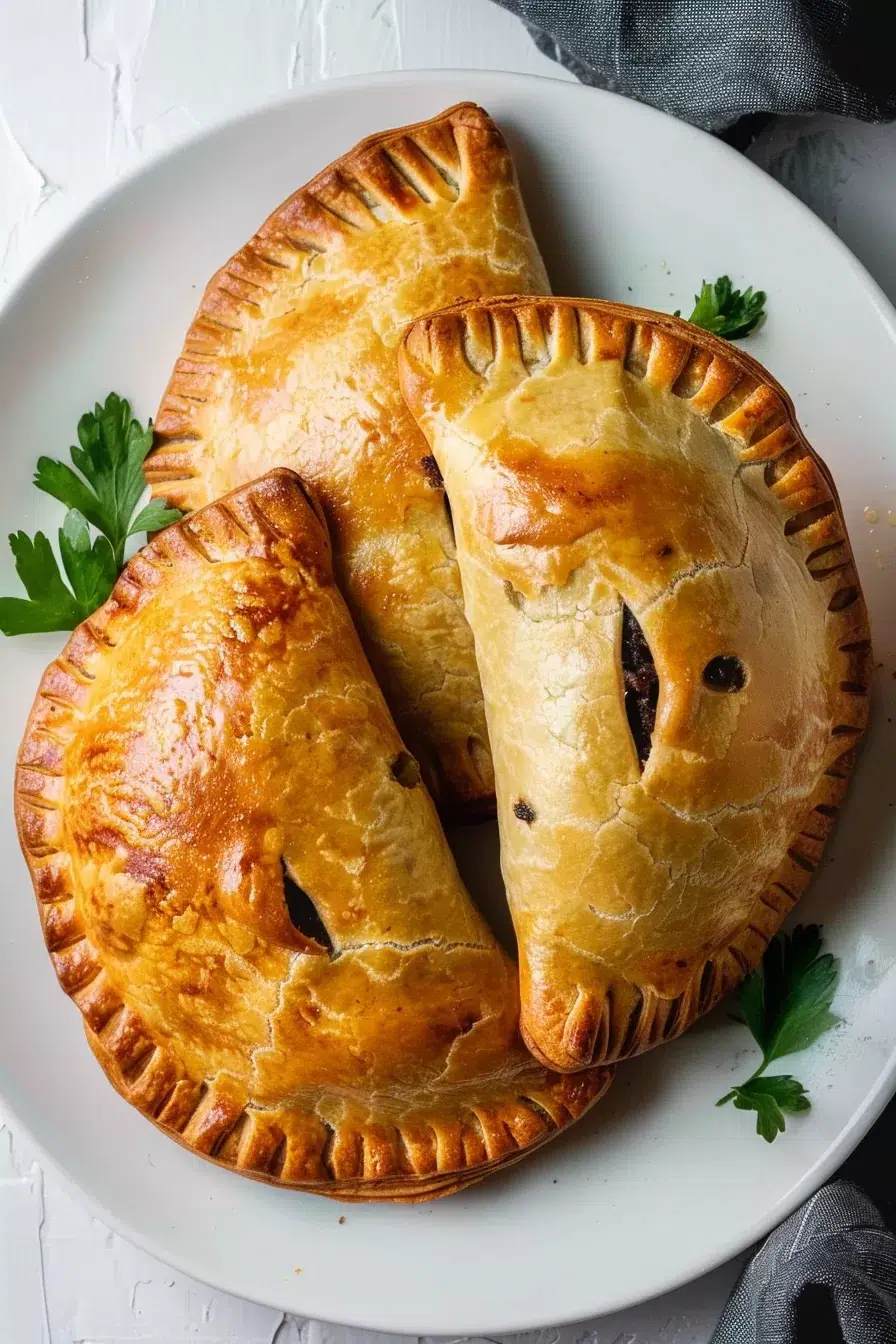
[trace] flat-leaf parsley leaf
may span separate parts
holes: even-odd
[[[732,1100],[735,1108],[756,1111],[756,1131],[768,1142],[773,1142],[777,1135],[785,1129],[784,1113],[796,1113],[810,1109],[810,1102],[802,1085],[794,1078],[787,1074],[767,1077],[757,1077],[734,1089],[724,1100]]]
[[[809,1109],[811,1104],[802,1084],[790,1075],[765,1075],[766,1068],[777,1059],[806,1049],[841,1020],[830,1011],[839,973],[839,962],[829,954],[823,954],[820,926],[797,926],[791,935],[781,934],[771,942],[759,968],[744,980],[739,996],[742,1019],[762,1051],[762,1062],[746,1082],[736,1086],[717,1102],[718,1107],[731,1101],[737,1109],[756,1111],[756,1130],[769,1143],[785,1130],[785,1113],[795,1114]]]
[[[145,489],[143,462],[152,444],[151,422],[145,428],[131,414],[129,402],[112,392],[103,403],[81,417],[78,426],[78,444],[69,450],[74,467],[46,456],[38,460],[33,484],[67,506],[68,512],[57,537],[64,578],[47,535],[38,531],[32,539],[20,531],[9,538],[17,572],[28,597],[0,598],[0,631],[9,635],[73,629],[107,599],[124,563],[125,546],[129,536],[166,527],[183,515],[160,499],[151,500],[135,517],[135,510]],[[92,540],[90,526],[100,534]]]
[[[702,281],[700,293],[694,297],[695,306],[687,321],[729,340],[736,340],[747,336],[761,324],[765,317],[766,292],[748,288],[744,291],[734,289],[730,278],[726,275],[720,277],[713,283]],[[675,315],[680,316],[680,310]]]

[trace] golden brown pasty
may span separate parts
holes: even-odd
[[[463,297],[513,292],[548,292],[547,278],[528,225],[509,152],[496,126],[483,110],[467,102],[430,121],[377,135],[361,143],[285,202],[210,282],[155,420],[158,446],[146,463],[152,489],[186,510],[196,508],[279,465],[294,467],[313,486],[329,519],[337,576],[373,667],[402,733],[441,808],[464,817],[494,812],[494,782],[472,640],[464,618],[452,534],[439,472],[397,389],[395,349],[410,319]]]
[[[870,631],[846,533],[831,479],[797,427],[791,402],[760,365],[732,346],[682,321],[610,303],[519,298],[463,305],[413,324],[402,353],[403,388],[440,465],[453,509],[467,614],[474,632],[495,761],[503,869],[519,941],[523,1033],[536,1055],[561,1070],[635,1054],[682,1031],[752,967],[810,879],[836,814],[867,713]]]
[[[186,1145],[248,1175],[342,1198],[415,1199],[451,1192],[520,1157],[576,1118],[607,1086],[604,1068],[570,1078],[548,1074],[519,1045],[516,976],[461,884],[415,762],[402,745],[333,582],[326,531],[294,474],[283,469],[166,530],[130,561],[107,604],[76,631],[44,677],[19,755],[16,815],[56,973],[84,1015],[89,1042],[118,1092]]]

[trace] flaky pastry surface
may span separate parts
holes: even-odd
[[[835,817],[867,716],[870,649],[867,617],[838,501],[828,473],[799,430],[790,401],[762,367],[735,347],[674,318],[610,303],[520,298],[462,304],[413,324],[401,352],[402,386],[442,471],[453,510],[468,619],[474,631],[495,762],[503,869],[519,942],[523,1033],[534,1052],[553,1067],[568,1069],[634,1054],[679,1033],[751,969],[809,881]],[[654,725],[643,751],[626,708],[644,668],[625,669],[624,629],[635,617],[659,679]]]
[[[146,463],[152,490],[192,510],[279,465],[293,467],[312,485],[324,507],[332,537],[337,576],[386,699],[441,809],[467,816],[494,812],[493,776],[472,641],[464,616],[451,529],[438,470],[398,390],[394,352],[409,320],[462,297],[514,292],[548,292],[547,278],[528,225],[509,152],[497,127],[483,110],[466,102],[425,123],[384,133],[364,141],[287,200],[209,283],[156,418],[157,447]]]
[[[44,677],[18,758],[15,813],[59,982],[82,1011],[89,1042],[117,1091],[189,1148],[254,1177],[342,1198],[417,1199],[452,1192],[526,1153],[579,1116],[610,1081],[607,1069],[570,1079],[549,1074],[519,1042],[516,973],[466,894],[415,763],[401,742],[335,586],[325,526],[296,476],[281,469],[161,533],[129,562],[109,601],[76,631]],[[310,897],[326,931],[314,938],[290,917],[285,875]]]

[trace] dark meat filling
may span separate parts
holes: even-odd
[[[624,605],[621,654],[626,714],[641,766],[649,758],[659,692],[659,682],[653,658],[638,621],[630,610]]]
[[[737,657],[730,655],[721,655],[711,660],[704,669],[703,676],[704,683],[712,690],[723,692],[737,692],[743,689],[746,684],[746,672],[744,666]]]
[[[442,475],[436,459],[433,455],[427,455],[420,459],[420,464],[424,474],[427,484],[434,489],[443,489],[444,483]]]

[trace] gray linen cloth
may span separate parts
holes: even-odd
[[[762,113],[808,113],[822,111],[874,121],[896,120],[896,85],[893,32],[896,22],[893,0],[495,0],[524,20],[539,48],[573,72],[583,82],[628,95],[711,131],[721,131],[746,115]]]
[[[824,1187],[774,1231],[746,1267],[727,1304],[710,1344],[828,1344],[842,1335],[845,1344],[896,1344],[896,1240],[867,1196],[851,1182],[840,1180]],[[798,1303],[809,1285],[828,1290],[839,1325],[839,1335],[805,1320],[800,1328]]]

